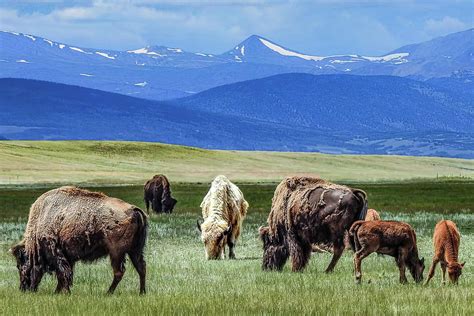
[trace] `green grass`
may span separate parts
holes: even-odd
[[[55,279],[49,276],[45,277],[38,293],[21,294],[18,289],[18,277],[14,261],[6,252],[8,247],[22,237],[29,202],[46,189],[0,190],[0,213],[4,214],[5,206],[18,214],[18,221],[7,215],[0,227],[0,314],[40,314],[44,315],[99,314],[141,315],[148,314],[342,314],[429,314],[472,315],[474,311],[473,300],[474,278],[474,228],[472,182],[431,183],[414,183],[403,184],[360,184],[369,194],[370,206],[381,210],[383,218],[407,221],[416,229],[421,253],[429,263],[432,254],[431,235],[435,223],[442,218],[453,219],[458,225],[462,234],[460,259],[468,261],[458,286],[441,286],[439,270],[430,286],[415,285],[410,278],[410,285],[398,285],[398,271],[391,257],[372,255],[363,262],[363,285],[356,286],[352,274],[352,258],[350,252],[345,253],[333,274],[327,275],[322,272],[329,262],[331,256],[324,254],[315,254],[304,273],[292,273],[287,265],[283,272],[264,272],[260,269],[262,252],[256,229],[265,222],[275,185],[240,185],[251,206],[236,251],[238,261],[206,261],[195,223],[200,211],[198,206],[207,188],[207,184],[177,184],[173,191],[179,202],[175,213],[170,216],[152,216],[146,252],[147,267],[147,296],[138,297],[138,276],[127,262],[127,271],[115,294],[108,297],[105,292],[112,280],[112,271],[106,258],[92,264],[78,264],[75,270],[75,282],[71,295],[54,295]],[[127,187],[104,187],[99,190],[141,206],[141,186]],[[453,208],[452,203],[456,200],[461,201]],[[431,203],[432,197],[436,202],[436,207]]]
[[[474,268],[474,161],[470,160],[414,157],[329,155],[305,153],[214,151],[152,143],[112,142],[24,142],[2,141],[0,145],[0,314],[82,315],[215,314],[429,314],[474,315]],[[261,245],[257,235],[258,226],[265,224],[276,184],[286,175],[315,175],[363,189],[369,194],[369,206],[380,211],[383,218],[407,221],[416,229],[420,251],[429,264],[432,254],[431,234],[436,222],[443,218],[452,219],[457,223],[462,235],[460,260],[468,261],[458,286],[440,286],[439,271],[429,286],[398,284],[398,273],[392,257],[372,255],[363,262],[363,284],[357,287],[352,276],[352,257],[350,252],[345,253],[332,275],[322,273],[331,258],[326,254],[315,254],[304,273],[292,273],[287,265],[282,273],[261,271]],[[152,216],[146,251],[147,269],[147,295],[138,297],[138,276],[127,262],[127,273],[113,296],[104,294],[112,280],[112,271],[106,258],[92,264],[77,264],[75,271],[75,282],[71,295],[54,295],[55,279],[51,276],[45,277],[37,293],[21,293],[15,263],[6,250],[22,237],[30,204],[42,193],[60,184],[78,184],[125,200],[143,208],[142,187],[144,181],[157,173],[165,173],[171,178],[173,194],[179,201],[174,213],[169,216]],[[204,250],[194,223],[200,215],[199,205],[208,188],[208,183],[216,174],[224,174],[237,183],[251,205],[236,250],[238,260],[213,262],[204,260]]]
[[[173,182],[208,182],[218,174],[224,174],[234,181],[243,182],[277,182],[287,175],[311,174],[335,181],[355,181],[360,182],[389,181],[407,179],[444,177],[474,177],[474,160],[420,157],[343,155],[333,155],[309,153],[259,152],[229,151],[212,151],[188,147],[168,145],[155,143],[72,141],[0,141],[0,186],[59,184],[80,183],[90,185],[121,184],[141,184],[155,173],[166,173]]]

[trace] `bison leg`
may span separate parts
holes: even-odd
[[[144,200],[145,201],[146,211],[148,215],[150,214],[149,211],[150,202],[149,201],[146,197]]]
[[[335,266],[342,255],[343,252],[345,247],[344,244],[334,244],[333,249],[333,255],[332,259],[330,263],[325,271],[325,273],[329,273],[333,272]]]
[[[139,253],[130,253],[129,256],[134,267],[138,273],[140,278],[140,294],[145,294],[146,292],[145,286],[146,272],[146,263],[144,259],[143,254]]]
[[[441,264],[442,274],[442,283],[445,284],[446,282],[446,270],[447,266],[446,262],[442,261],[441,262],[440,266]]]
[[[407,256],[404,250],[401,250],[397,259],[397,264],[399,268],[400,274],[400,283],[404,284],[408,283],[405,272],[406,272],[406,266],[405,261],[406,263]]]
[[[235,225],[233,231],[227,240],[227,244],[229,248],[229,259],[234,259],[236,258],[235,253],[235,249],[236,239],[239,237],[240,233],[240,227],[239,225]]]
[[[432,277],[434,276],[435,272],[436,265],[438,264],[439,260],[437,258],[433,258],[433,259],[428,275],[427,279],[425,284],[428,284]]]
[[[118,284],[121,280],[125,271],[125,257],[123,254],[118,256],[114,257],[111,256],[111,263],[113,270],[114,274],[114,278],[112,283],[108,291],[108,294],[113,294]]]
[[[56,274],[58,282],[57,288],[56,289],[56,293],[64,292],[65,293],[70,293],[70,288],[72,285],[73,275],[73,271],[71,266],[64,256],[63,258],[58,258],[57,263],[56,270]]]
[[[372,249],[368,249],[363,246],[354,254],[354,267],[356,283],[360,285],[362,277],[361,267],[361,263],[363,259],[372,253]]]
[[[295,236],[294,238],[290,238],[289,245],[290,254],[292,265],[292,271],[296,272],[301,271],[305,268],[308,262],[311,255],[311,251],[312,249],[311,244],[300,240]]]
[[[44,274],[44,270],[40,267],[36,266],[32,268],[31,275],[31,279],[30,290],[33,291],[37,291],[37,289],[42,278]]]

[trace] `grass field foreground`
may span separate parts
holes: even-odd
[[[0,229],[0,314],[82,315],[189,314],[363,314],[378,315],[385,314],[400,315],[427,314],[470,315],[474,313],[473,299],[474,279],[474,228],[472,183],[458,183],[367,184],[355,185],[368,191],[370,206],[380,210],[383,218],[406,221],[416,229],[421,256],[430,264],[432,253],[432,234],[435,223],[444,218],[452,219],[457,223],[462,234],[460,260],[467,261],[459,286],[441,285],[439,267],[430,286],[415,285],[410,276],[408,285],[398,284],[398,271],[392,257],[372,255],[363,261],[363,284],[359,286],[355,284],[352,272],[352,252],[346,252],[332,274],[322,273],[330,260],[330,254],[314,254],[304,273],[291,273],[288,263],[283,272],[262,272],[261,267],[262,248],[256,230],[265,222],[275,185],[240,185],[251,206],[236,251],[237,261],[205,261],[203,248],[195,223],[200,214],[199,203],[207,190],[207,185],[193,184],[175,185],[173,193],[179,201],[174,215],[151,216],[146,253],[147,267],[147,295],[138,296],[138,276],[128,262],[127,271],[115,294],[110,296],[105,293],[112,280],[112,271],[107,258],[92,264],[77,264],[75,271],[75,280],[71,295],[53,295],[56,279],[50,276],[45,277],[38,292],[22,294],[18,289],[18,275],[13,258],[7,252],[8,247],[20,239],[25,227],[28,204],[46,189],[0,190],[0,213],[11,208],[19,217],[3,217]],[[127,187],[104,187],[98,189],[110,195],[119,197],[143,207],[141,186]],[[21,200],[26,203],[14,203]]]

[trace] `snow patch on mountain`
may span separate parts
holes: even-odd
[[[148,83],[145,81],[144,82],[136,83],[133,85],[136,86],[145,87]]]
[[[29,61],[22,59],[20,60],[16,60],[17,63],[31,63]]]
[[[391,54],[379,57],[375,57],[363,56],[363,58],[368,60],[371,61],[385,62],[392,61],[397,59],[403,62],[407,62],[407,60],[402,58],[410,56],[409,55],[409,53],[393,53],[395,54]]]
[[[171,51],[177,53],[182,53],[183,51],[182,49],[178,48],[167,48],[168,51]]]
[[[47,42],[50,46],[53,46],[53,42],[47,39],[43,39],[43,41]]]
[[[72,50],[86,54],[93,54],[89,52],[86,52],[83,50],[79,48],[75,47],[68,47]]]
[[[292,51],[286,49],[282,47],[272,43],[262,38],[258,39],[266,46],[272,50],[282,55],[286,56],[302,58],[302,59],[309,60],[319,61],[323,59],[324,59],[324,57],[314,56],[302,54]]]
[[[36,41],[36,38],[30,35],[24,34],[22,35],[24,36],[32,40],[32,41]]]
[[[94,75],[85,73],[81,73],[78,75],[82,76],[89,77],[94,77]]]
[[[115,58],[116,57],[111,56],[106,53],[101,52],[97,52],[95,53],[106,58],[114,60]]]

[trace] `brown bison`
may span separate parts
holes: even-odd
[[[395,221],[357,221],[351,227],[349,231],[349,235],[351,247],[355,251],[354,258],[354,262],[356,282],[360,283],[362,278],[361,267],[361,260],[374,252],[395,257],[396,262],[400,272],[400,283],[407,283],[405,272],[406,266],[417,283],[422,281],[423,277],[424,263],[424,259],[419,259],[415,232],[409,224]]]
[[[236,241],[239,237],[243,220],[245,218],[249,204],[248,204],[239,188],[224,176],[220,175],[214,179],[208,192],[201,203],[203,222],[197,222],[197,226],[201,234],[201,238],[205,246],[206,259],[223,259],[225,246],[227,243],[229,250],[229,259],[235,259],[235,254],[234,249]]]
[[[267,219],[268,227],[260,227],[259,232],[262,241],[264,250],[262,268],[266,270],[281,270],[290,256],[293,271],[299,271],[304,269],[309,260],[313,244],[323,243],[332,245],[334,250],[332,259],[325,272],[332,272],[344,249],[344,235],[354,221],[365,218],[367,207],[366,194],[360,190],[330,183],[318,178],[302,177],[289,177],[282,181],[276,188],[272,202],[271,211]]]
[[[435,228],[433,239],[434,247],[434,254],[432,264],[429,271],[426,283],[428,283],[434,275],[436,266],[440,262],[442,270],[442,279],[444,284],[446,269],[447,267],[449,279],[456,285],[462,272],[462,269],[466,263],[458,263],[458,257],[460,241],[460,235],[455,223],[449,220],[443,220],[438,222]]]
[[[147,216],[137,207],[118,199],[109,197],[101,193],[92,192],[74,187],[63,187],[46,192],[40,196],[31,207],[23,240],[15,246],[11,250],[16,259],[20,277],[20,290],[36,291],[44,272],[55,273],[57,277],[57,282],[56,292],[69,292],[73,282],[73,274],[74,266],[77,261],[91,262],[109,254],[114,275],[113,281],[108,292],[113,293],[116,287],[121,280],[125,270],[125,256],[128,255],[140,278],[140,293],[145,293],[145,285],[146,265],[143,254],[147,233]]]
[[[365,219],[365,221],[368,221],[381,220],[381,218],[378,212],[374,209],[368,209],[367,212]]]
[[[172,213],[173,209],[177,202],[177,200],[172,197],[171,194],[170,184],[166,176],[160,174],[155,176],[146,182],[144,186],[144,200],[146,207],[147,213],[149,213],[149,207],[151,202],[151,207],[154,212],[159,213]]]

